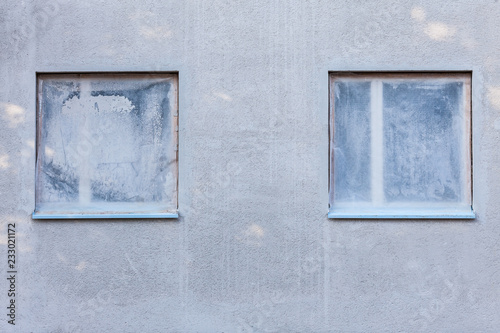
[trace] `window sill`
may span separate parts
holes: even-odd
[[[143,214],[136,214],[132,213],[128,214],[47,214],[34,212],[32,215],[32,219],[173,219],[178,218],[178,213],[161,213],[155,214],[151,213]]]
[[[355,211],[352,209],[340,209],[336,208],[328,213],[328,218],[335,219],[475,219],[475,214],[472,209],[462,209],[458,210],[446,209],[431,209],[427,210],[421,209],[412,209],[407,211],[389,210],[359,210]]]

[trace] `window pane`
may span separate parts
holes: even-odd
[[[334,163],[334,201],[370,201],[371,196],[370,181],[370,160],[371,156],[370,147],[370,82],[350,81],[336,81],[334,88],[334,141],[333,145]]]
[[[398,82],[383,84],[384,150],[384,175],[385,199],[389,202],[405,201],[424,202],[454,202],[463,200],[461,175],[460,170],[461,164],[463,118],[462,113],[463,85],[460,81],[455,83],[420,81],[422,82]]]
[[[471,99],[470,73],[389,73],[348,72],[342,73],[332,73],[330,77],[331,124],[330,161],[330,218],[439,218],[468,219],[476,217],[472,211],[470,107]]]
[[[136,213],[149,214],[175,211],[177,203],[177,166],[175,121],[176,103],[176,81],[173,75],[168,74],[92,75],[47,75],[39,76],[39,114],[36,211],[42,213],[65,214],[111,214],[116,213],[131,214]]]

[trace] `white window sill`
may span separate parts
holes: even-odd
[[[471,208],[467,209],[459,209],[455,210],[451,209],[410,209],[406,211],[402,210],[362,209],[364,210],[344,209],[335,208],[328,213],[328,217],[334,219],[475,219],[475,214]]]
[[[33,219],[129,219],[168,218],[178,218],[178,214],[177,209],[165,209],[164,203],[125,203],[121,202],[111,203],[105,203],[100,202],[96,203],[91,203],[86,205],[82,205],[78,203],[47,203],[37,205],[32,216]]]
[[[173,219],[178,218],[178,213],[166,213],[152,214],[154,213],[140,214],[133,213],[127,214],[47,214],[34,212],[32,215],[32,219],[130,219]]]

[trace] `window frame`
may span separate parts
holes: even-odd
[[[140,218],[163,219],[174,219],[179,217],[178,212],[179,188],[179,154],[178,150],[179,144],[179,72],[175,71],[151,71],[95,72],[36,72],[36,132],[35,155],[35,208],[31,219],[38,220],[63,219],[135,219]],[[169,114],[172,142],[167,144],[173,149],[172,159],[174,163],[171,170],[174,178],[174,192],[172,196],[175,208],[160,209],[156,211],[111,211],[101,212],[97,211],[81,212],[65,212],[41,211],[38,209],[39,199],[39,178],[41,155],[41,141],[43,114],[41,99],[41,83],[44,79],[58,77],[69,79],[74,78],[77,80],[84,78],[97,80],[101,78],[109,79],[118,78],[152,79],[167,80],[171,81],[172,93],[169,92]]]
[[[329,142],[328,146],[329,156],[328,160],[329,166],[328,182],[329,202],[329,210],[328,217],[334,219],[475,219],[475,213],[473,208],[472,135],[472,71],[329,71],[328,76]],[[468,203],[470,207],[457,209],[451,208],[437,208],[439,204],[419,202],[423,206],[416,209],[410,205],[408,209],[391,207],[370,207],[370,205],[358,207],[354,204],[350,207],[335,207],[334,192],[334,157],[335,103],[335,80],[352,79],[371,81],[378,80],[383,82],[400,79],[409,79],[414,81],[423,80],[441,79],[454,80],[465,83],[463,88],[465,102],[462,110],[465,123],[463,127],[465,131],[460,139],[463,143],[467,159],[464,163],[465,168],[460,167],[465,176],[463,187],[466,191],[464,195],[464,202]],[[372,109],[370,109],[370,117],[372,114]],[[379,98],[383,101],[383,95]],[[384,135],[384,131],[378,134]],[[370,173],[372,169],[370,165]]]

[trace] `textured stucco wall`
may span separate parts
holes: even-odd
[[[446,1],[264,1],[117,1],[10,1],[0,3],[0,310],[0,332],[417,332],[500,332],[500,149],[500,41],[498,34],[500,3],[494,0]],[[477,218],[472,221],[337,221],[328,219],[328,70],[473,70],[473,196]],[[36,72],[120,71],[179,71],[179,220],[33,221],[30,216],[34,208]],[[17,236],[16,327],[7,324],[7,223],[16,223]]]

